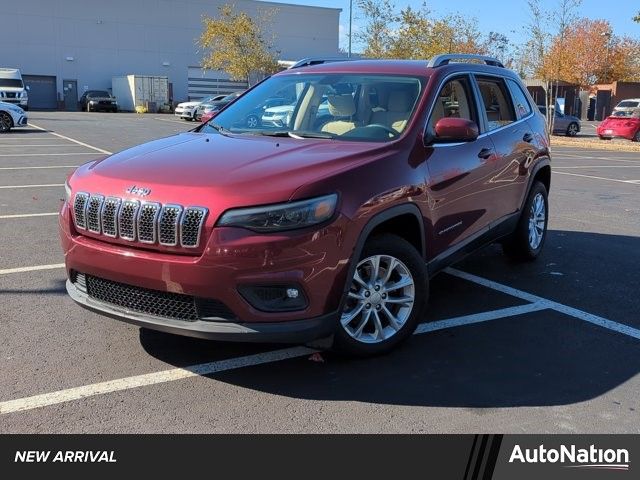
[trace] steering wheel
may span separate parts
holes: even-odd
[[[376,127],[376,128],[380,128],[386,131],[390,136],[390,138],[397,138],[400,134],[400,133],[393,129],[385,125],[381,124],[370,124],[365,126],[365,128]]]

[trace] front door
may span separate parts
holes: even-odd
[[[66,111],[77,111],[78,109],[77,80],[70,80],[66,79],[68,80],[63,80],[64,104]]]
[[[482,136],[475,141],[466,143],[437,143],[425,148],[426,162],[429,174],[429,189],[432,230],[432,237],[429,243],[429,256],[435,257],[449,248],[467,239],[485,229],[495,219],[491,188],[491,180],[495,173],[493,142],[486,136]],[[457,117],[469,119],[479,124],[478,109],[470,77],[466,74],[449,79],[442,87],[430,112],[430,117],[427,123],[427,132],[434,134],[437,121],[445,117]]]
[[[483,113],[486,133],[493,143],[496,155],[494,161],[495,172],[490,181],[495,219],[500,220],[520,210],[528,179],[529,168],[537,151],[533,145],[534,135],[526,119],[531,116],[532,108],[518,84],[512,80],[505,81],[502,77],[478,76],[476,80],[481,101],[480,105],[485,107]]]

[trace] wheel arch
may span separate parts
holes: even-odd
[[[352,254],[340,304],[340,312],[343,307],[345,295],[349,288],[354,272],[363,249],[366,242],[371,236],[380,233],[392,233],[401,237],[408,241],[415,246],[424,260],[426,253],[424,221],[420,210],[418,206],[412,203],[406,203],[391,207],[376,214],[368,221],[360,233]],[[393,228],[398,226],[399,222],[405,222],[410,220],[410,239]],[[419,242],[418,246],[411,241]]]

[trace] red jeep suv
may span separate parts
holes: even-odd
[[[334,347],[350,354],[365,355],[385,352],[410,335],[422,318],[427,304],[429,277],[481,246],[500,240],[507,254],[523,259],[536,259],[546,240],[550,178],[549,142],[544,120],[518,77],[493,58],[466,55],[441,55],[429,61],[364,60],[320,63],[286,70],[259,83],[194,131],[156,140],[80,166],[67,181],[67,197],[60,213],[60,233],[68,272],[67,291],[76,302],[91,310],[150,329],[217,340],[295,342],[332,338]],[[246,115],[274,96],[289,101],[290,112],[281,126],[247,126]]]

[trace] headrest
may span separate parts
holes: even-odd
[[[328,95],[327,98],[328,103],[329,111],[332,116],[341,117],[350,117],[355,113],[356,109],[355,103],[352,94],[346,94],[344,95]]]
[[[388,105],[387,110],[390,112],[406,112],[410,110],[410,99],[409,95],[406,91],[402,90],[395,90],[390,92],[388,101]]]

